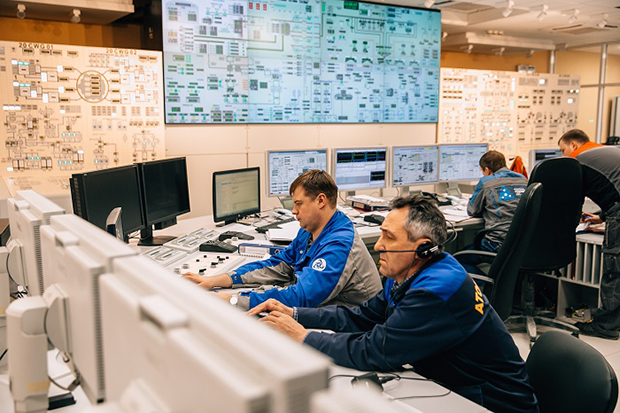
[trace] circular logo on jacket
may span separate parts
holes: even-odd
[[[314,261],[311,268],[314,270],[319,271],[323,271],[326,267],[326,262],[324,259],[320,258]]]

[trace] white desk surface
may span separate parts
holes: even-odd
[[[483,412],[488,410],[452,392],[450,394],[440,397],[424,397],[403,399],[401,402],[427,413],[441,413],[449,411],[457,411],[465,413]],[[256,232],[252,226],[233,224],[216,228],[211,215],[183,220],[179,220],[178,224],[164,230],[156,231],[155,235],[163,235],[182,236],[200,228],[215,229],[217,233],[232,230],[246,232],[255,236],[257,241],[264,240],[264,235]],[[431,381],[421,381],[404,380],[388,382],[384,385],[385,393],[393,397],[424,396],[444,394],[448,391],[441,386]],[[63,385],[68,385],[73,378],[68,373],[68,368],[59,360],[58,351],[53,350],[48,353],[48,361],[50,376],[55,378],[62,377],[59,381]],[[10,413],[14,411],[13,404],[8,385],[7,371],[0,371],[0,411]],[[57,410],[68,413],[79,412],[91,406],[83,391],[78,387],[73,393],[77,404]],[[380,236],[380,230],[378,226],[365,226],[356,228],[362,238],[371,238]],[[363,373],[337,366],[333,366],[329,375],[343,374],[358,375]],[[350,378],[335,378],[330,382],[330,386],[350,386]],[[456,225],[458,226],[475,225],[480,223],[480,219],[470,219]],[[63,393],[52,384],[50,388],[50,395]],[[420,377],[413,373],[408,372],[404,375],[415,377]],[[148,248],[140,247],[141,252]],[[135,240],[131,243],[135,244]]]

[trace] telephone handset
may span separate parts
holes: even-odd
[[[437,201],[438,205],[441,206],[450,205],[452,204],[450,200],[442,196],[438,195],[434,193],[426,192],[422,192],[423,195],[426,196],[430,197]]]

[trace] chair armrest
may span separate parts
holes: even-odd
[[[488,264],[492,263],[497,254],[489,251],[469,250],[463,250],[453,254],[453,257],[459,261],[459,257],[470,257],[474,256],[479,258],[482,263],[488,263]]]
[[[490,277],[477,274],[468,273],[471,278],[487,282],[487,283],[494,284],[494,279]]]

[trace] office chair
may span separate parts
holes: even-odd
[[[541,335],[532,348],[526,361],[526,370],[529,376],[529,380],[537,397],[541,413],[580,413],[584,412],[595,413],[612,413],[618,398],[618,382],[614,370],[600,353],[588,344],[568,334],[557,331],[550,331]]]
[[[620,137],[616,136],[610,136],[607,138],[607,142],[606,140],[605,145],[620,145]]]
[[[545,159],[534,167],[528,185],[539,182],[543,184],[544,188],[541,210],[532,239],[528,244],[528,248],[521,265],[521,271],[524,275],[523,292],[524,315],[509,317],[504,323],[508,325],[525,323],[526,329],[532,346],[536,338],[536,323],[569,331],[578,337],[579,329],[570,324],[554,319],[536,315],[534,299],[534,280],[535,274],[558,270],[566,266],[576,258],[576,238],[575,229],[579,222],[584,198],[582,183],[582,172],[580,164],[576,159],[567,157]]]
[[[484,291],[490,303],[495,309],[502,320],[507,319],[511,313],[515,286],[521,263],[527,250],[535,229],[543,199],[543,184],[535,183],[528,187],[520,199],[512,221],[502,245],[497,253],[473,250],[467,250],[455,253],[454,256],[458,261],[470,257],[477,257],[483,261],[492,264],[485,276],[470,274],[474,278],[485,282]]]

